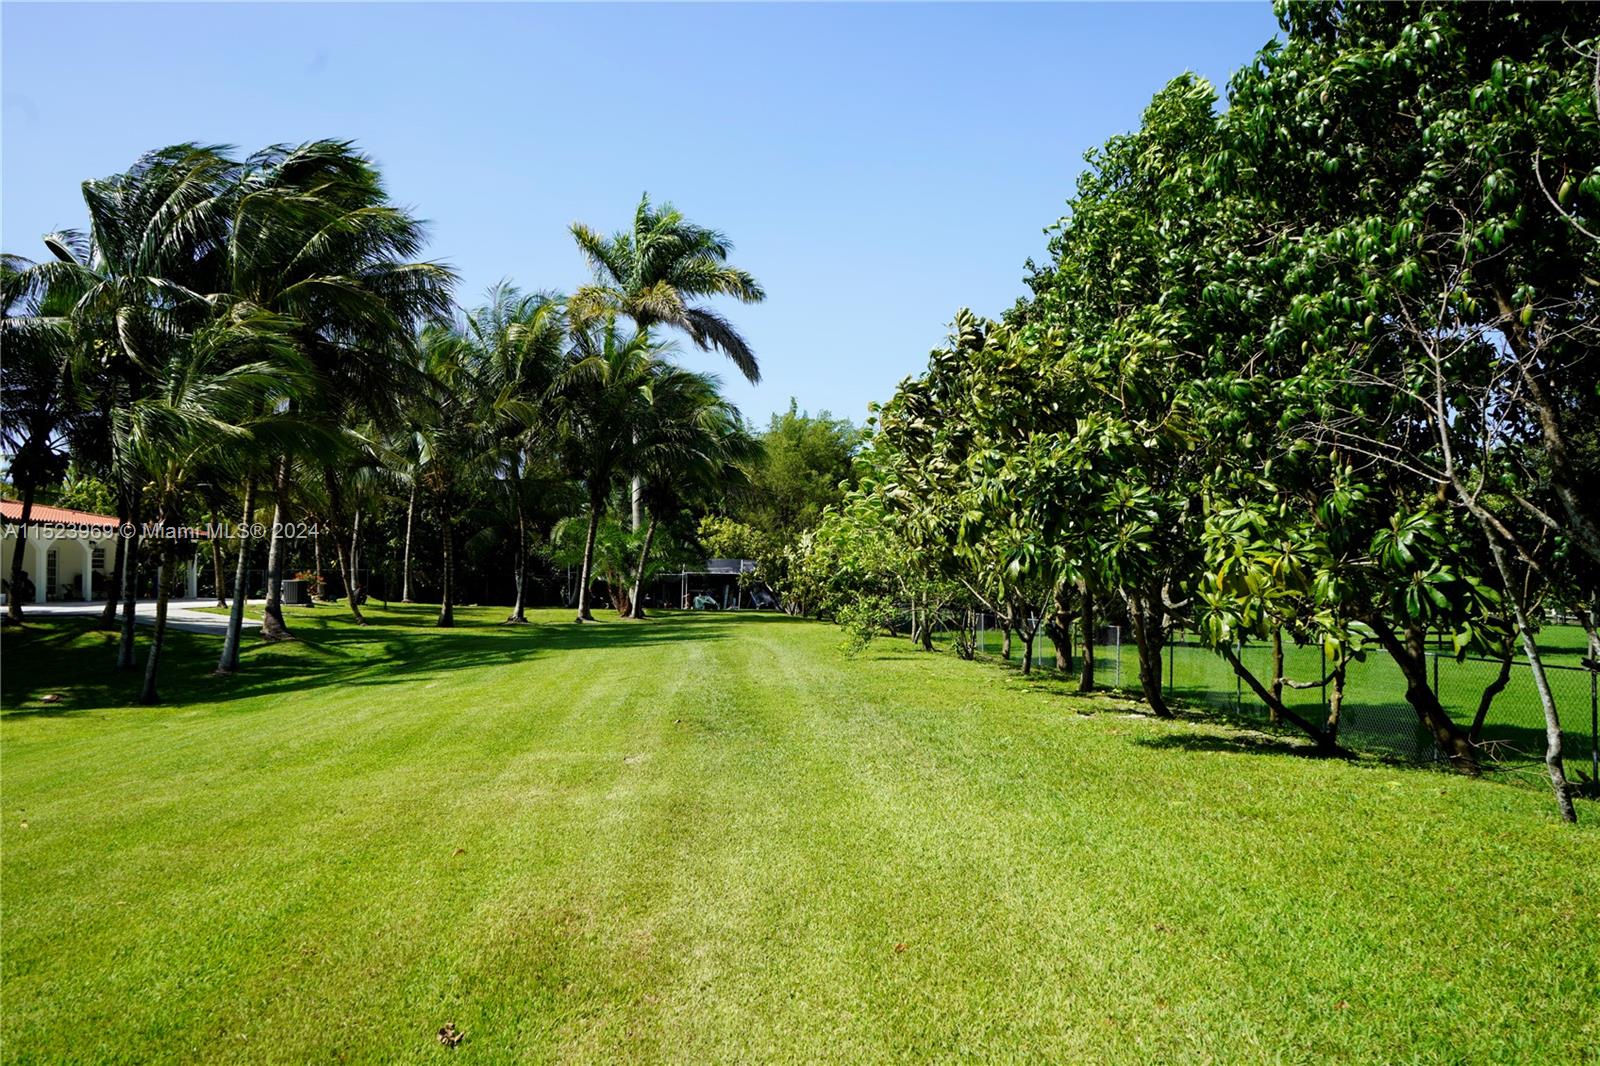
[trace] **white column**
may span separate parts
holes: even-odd
[[[39,604],[45,603],[47,598],[47,559],[48,547],[36,528],[35,536],[29,539],[29,547],[33,556],[33,565],[26,566],[29,576],[33,581],[35,590],[34,603]]]
[[[85,602],[92,601],[94,597],[93,584],[93,562],[94,540],[84,539],[80,541],[84,557],[82,575],[82,584],[83,598]]]
[[[199,549],[197,545],[187,573],[187,598],[194,599],[198,597]]]

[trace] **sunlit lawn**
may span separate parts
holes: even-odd
[[[456,631],[431,629],[432,608],[373,609],[374,625],[357,630],[337,607],[294,612],[297,644],[250,648],[236,680],[211,679],[216,638],[175,634],[160,709],[131,707],[134,679],[113,673],[108,636],[67,621],[5,632],[0,762],[3,835],[0,1047],[7,1062],[734,1060],[842,1061],[953,1058],[1065,1061],[1594,1061],[1600,1032],[1600,806],[1582,803],[1578,830],[1559,824],[1546,794],[1375,762],[1309,759],[1277,741],[1194,720],[1163,724],[988,664],[917,653],[898,640],[846,658],[833,628],[764,615],[681,615],[576,628],[566,612],[541,612],[534,627],[499,627],[504,610],[466,610]],[[451,1053],[434,1036],[449,1021],[466,1035]]]

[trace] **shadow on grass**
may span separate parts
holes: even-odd
[[[1137,737],[1133,743],[1153,749],[1208,753],[1293,756],[1302,758],[1353,760],[1360,759],[1358,754],[1345,750],[1329,752],[1321,750],[1308,741],[1297,742],[1290,739],[1257,732],[1241,731],[1224,735],[1212,734],[1174,734],[1155,737]]]
[[[550,654],[617,651],[656,644],[723,640],[732,626],[776,622],[779,617],[661,612],[639,623],[602,618],[591,625],[542,619],[527,625],[506,625],[473,609],[452,628],[436,628],[437,607],[398,604],[372,610],[367,626],[356,626],[343,607],[328,604],[293,610],[287,620],[296,640],[266,645],[255,632],[247,632],[239,671],[231,677],[213,676],[222,641],[217,635],[169,632],[161,666],[160,693],[163,707],[210,706],[328,686],[385,687],[465,669],[520,665]],[[93,618],[46,619],[3,631],[3,649],[7,667],[0,679],[0,719],[55,717],[133,705],[138,697],[150,629],[139,628],[139,670],[116,670],[117,632],[97,628]],[[42,702],[53,694],[60,702]]]

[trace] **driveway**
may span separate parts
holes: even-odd
[[[214,598],[181,599],[173,598],[168,604],[168,627],[173,630],[222,636],[226,633],[227,615],[213,614],[197,609],[215,607]],[[69,616],[98,615],[104,610],[104,601],[91,602],[59,602],[24,605],[24,617],[45,616]],[[140,600],[136,607],[136,619],[140,624],[153,625],[156,608],[155,601]],[[260,622],[246,617],[243,622],[244,629],[259,628]],[[260,605],[263,600],[251,600],[251,604]]]

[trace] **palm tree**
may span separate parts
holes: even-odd
[[[525,593],[530,540],[524,478],[530,451],[547,445],[548,427],[541,405],[563,358],[567,332],[565,302],[549,292],[525,295],[503,282],[490,290],[486,304],[465,316],[464,331],[480,355],[480,383],[484,393],[486,428],[491,437],[491,458],[505,484],[514,529],[516,594],[507,623],[526,623]]]
[[[319,388],[304,403],[304,415],[336,430],[366,419],[381,423],[395,422],[403,398],[421,386],[410,349],[419,324],[448,315],[453,272],[442,264],[416,260],[426,237],[423,222],[391,203],[377,168],[348,142],[326,140],[264,149],[246,160],[229,232],[227,299],[294,319],[294,339],[319,379]],[[327,521],[346,583],[353,585],[354,542],[337,460],[326,454],[312,458],[320,469],[327,498]],[[283,508],[288,462],[280,458],[274,489],[278,508]],[[365,623],[355,596],[346,597],[357,623]],[[278,573],[269,574],[269,604],[276,599]]]
[[[117,432],[142,474],[158,528],[163,531],[157,542],[158,565],[156,618],[140,701],[148,705],[158,702],[157,676],[166,633],[167,611],[176,559],[177,530],[181,527],[196,484],[248,452],[253,443],[277,444],[302,430],[278,412],[285,402],[307,388],[310,377],[292,340],[292,322],[259,312],[226,315],[170,347],[161,362],[152,365],[146,388],[138,399],[116,413]]]
[[[21,495],[21,512],[9,579],[8,619],[22,622],[22,579],[26,541],[37,489],[59,477],[67,466],[66,436],[74,411],[69,369],[75,335],[68,313],[78,294],[72,278],[59,278],[53,287],[29,260],[7,254],[0,258],[0,335],[5,351],[5,372],[0,378],[0,442],[8,459],[7,472]]]
[[[584,483],[588,506],[588,521],[578,589],[577,622],[593,621],[588,588],[593,572],[594,540],[606,503],[618,475],[626,471],[633,446],[632,432],[646,408],[650,392],[670,374],[683,374],[658,361],[661,350],[644,330],[623,335],[615,315],[575,326],[569,360],[553,381],[547,398],[556,446],[568,474]]]
[[[646,193],[636,209],[632,229],[606,237],[578,222],[570,230],[595,274],[594,284],[579,289],[572,299],[573,316],[581,320],[600,314],[621,314],[631,319],[640,332],[661,324],[682,330],[702,350],[719,350],[728,357],[752,385],[760,380],[759,364],[748,343],[726,318],[697,300],[726,295],[748,304],[764,301],[765,292],[751,274],[726,263],[733,246],[724,234],[689,222],[669,203],[653,209]],[[632,525],[637,530],[642,522],[642,487],[636,480],[632,490]]]
[[[714,377],[679,371],[670,375],[652,391],[636,437],[631,464],[643,489],[642,496],[648,520],[639,545],[627,617],[643,619],[642,592],[659,520],[745,480],[745,468],[759,456],[760,445],[747,431],[737,409],[720,394]]]
[[[746,303],[760,303],[766,295],[752,275],[725,262],[733,246],[724,234],[688,222],[670,203],[654,210],[645,194],[637,207],[632,229],[606,237],[578,222],[569,228],[595,273],[595,284],[580,289],[573,298],[574,315],[581,318],[615,312],[631,319],[640,331],[662,324],[683,330],[698,348],[723,352],[752,384],[761,380],[757,359],[746,341],[723,316],[695,300],[716,296],[729,296]]]
[[[142,473],[120,431],[127,423],[111,418],[113,411],[127,409],[145,396],[155,367],[182,343],[183,336],[214,315],[214,308],[206,294],[216,292],[222,273],[229,201],[239,169],[223,148],[187,143],[146,153],[126,173],[83,183],[83,194],[89,217],[88,235],[70,231],[48,235],[44,241],[54,258],[33,268],[43,286],[69,288],[79,294],[67,313],[74,335],[72,375],[89,406],[105,415],[108,431],[108,472],[117,490],[119,517],[137,524],[142,508]],[[139,571],[139,539],[136,533],[122,542],[122,628],[117,660],[118,669],[134,668],[134,627]]]

